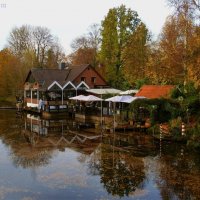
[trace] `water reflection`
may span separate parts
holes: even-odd
[[[72,148],[84,154],[91,154],[100,142],[99,140],[101,136],[96,134],[94,136],[92,132],[87,132],[81,133],[78,127],[81,125],[69,120],[70,119],[50,120],[40,119],[40,117],[28,114],[23,118],[24,122],[24,126],[21,130],[21,135],[12,147],[13,152],[12,156],[14,164],[17,166],[21,165],[25,168],[34,166],[36,167],[41,166],[48,165],[53,154],[56,150],[65,151],[65,148],[68,147]]]
[[[193,154],[192,152],[188,152],[186,148],[183,146],[179,146],[175,148],[171,146],[167,146],[168,150],[168,151],[163,152],[163,156],[162,157],[159,161],[159,175],[157,178],[157,184],[161,191],[161,195],[163,198],[166,197],[169,199],[173,199],[175,195],[178,199],[200,199],[200,193],[199,189],[200,183],[200,157],[196,155],[198,154]]]
[[[138,133],[125,133],[107,134],[102,138],[100,133],[90,124],[84,124],[72,121],[71,119],[47,120],[31,115],[17,115],[13,112],[8,111],[0,113],[0,147],[2,152],[0,170],[6,172],[0,175],[0,199],[22,199],[26,197],[30,199],[51,199],[50,196],[55,199],[114,199],[118,198],[125,199],[200,199],[200,193],[199,189],[200,181],[200,160],[199,155],[188,151],[186,147],[169,143],[156,143],[150,135]],[[27,170],[30,170],[30,174],[27,174]]]
[[[142,189],[143,187],[143,182],[145,178],[144,163],[142,158],[136,157],[131,157],[125,152],[118,149],[112,148],[109,146],[104,146],[101,151],[102,155],[100,162],[100,164],[99,170],[101,177],[101,181],[108,192],[115,196],[116,195],[122,197],[126,195],[127,196],[128,196],[130,192],[134,192],[137,188]]]

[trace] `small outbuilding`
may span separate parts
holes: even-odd
[[[164,98],[170,98],[171,91],[176,87],[173,85],[145,85],[140,88],[140,90],[135,94],[136,98],[137,96],[141,96],[145,97],[149,99]]]

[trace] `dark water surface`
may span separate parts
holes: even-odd
[[[194,152],[190,152],[183,146],[170,143],[166,144],[154,141],[152,137],[146,134],[129,132],[124,133],[108,134],[101,139],[101,133],[97,130],[88,126],[79,126],[74,122],[69,119],[51,120],[41,120],[40,118],[29,115],[16,115],[15,111],[0,111],[0,199],[13,200],[49,200],[54,199],[58,200],[67,199],[105,200],[112,199],[143,199],[148,200],[167,199],[200,199],[200,155]]]

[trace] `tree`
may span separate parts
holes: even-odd
[[[100,25],[98,24],[93,24],[89,27],[88,32],[88,40],[91,48],[95,49],[96,53],[97,53],[100,47],[101,39]]]
[[[153,83],[172,84],[183,84],[186,86],[191,80],[196,82],[196,86],[200,83],[197,84],[199,76],[198,72],[199,49],[200,44],[199,41],[199,35],[198,31],[199,27],[196,23],[194,12],[193,12],[195,8],[191,0],[169,0],[170,5],[174,6],[175,10],[173,15],[168,17],[160,35],[156,48],[151,48],[150,55],[148,61],[148,68],[147,72]]]
[[[168,79],[167,77],[168,77],[167,73],[164,72],[165,67],[162,61],[161,54],[161,49],[160,49],[158,41],[153,41],[150,45],[150,47],[148,55],[148,59],[145,74],[146,72],[146,77],[148,77],[148,78],[152,84],[165,84]]]
[[[25,25],[18,28],[17,27],[13,28],[9,36],[8,41],[8,49],[5,49],[0,52],[0,72],[1,70],[0,79],[0,89],[1,95],[5,97],[10,96],[14,96],[17,91],[22,88],[23,83],[26,76],[29,70],[34,67],[54,68],[58,68],[58,62],[63,58],[63,52],[61,47],[57,39],[50,32],[50,30],[44,27],[36,27]]]
[[[93,24],[89,27],[88,38],[91,48],[93,49],[93,61],[92,65],[96,68],[97,67],[99,63],[98,58],[98,54],[100,47],[101,42],[101,38],[100,25],[98,24]]]
[[[59,63],[64,60],[65,60],[65,53],[64,55],[62,47],[59,43],[58,39],[56,38],[54,38],[54,40],[51,46],[47,51],[45,58],[45,60],[44,67],[47,68],[54,68],[58,66],[58,62]]]
[[[133,34],[130,37],[122,52],[123,66],[123,73],[126,78],[131,85],[134,85],[136,80],[145,78],[146,65],[148,56],[148,43],[150,40],[150,36],[146,27],[144,23],[140,23]]]
[[[175,17],[176,15],[177,23],[179,24],[179,28],[181,28],[182,32],[181,36],[183,41],[183,55],[182,60],[184,76],[184,84],[185,86],[188,80],[187,79],[187,78],[189,66],[188,65],[188,60],[189,42],[191,30],[191,28],[195,22],[195,17],[199,16],[198,15],[197,13],[199,10],[199,0],[168,0],[170,6],[174,8],[175,9],[174,14]]]
[[[92,64],[90,65],[94,66],[95,51],[93,49],[89,48],[80,48],[68,56],[69,59],[71,64],[74,65],[88,64]]]
[[[0,89],[1,97],[6,97],[15,95],[16,91],[20,89],[21,84],[23,81],[21,76],[20,61],[17,56],[13,55],[9,50],[10,49],[3,49],[0,53]]]
[[[196,87],[200,88],[200,27],[195,25],[192,37],[190,39],[190,58],[188,66],[188,77],[189,81],[190,81],[194,82]]]
[[[33,47],[32,44],[32,40],[31,27],[27,25],[24,25],[19,28],[15,27],[14,27],[11,32],[8,39],[8,45],[13,54],[19,57],[22,57],[23,53],[29,50]]]
[[[83,63],[87,64],[91,64],[94,68],[96,67],[98,63],[97,60],[97,55],[99,50],[100,40],[101,42],[100,35],[100,29],[98,24],[94,24],[90,26],[87,34],[79,37],[74,40],[71,45],[73,52],[69,57],[71,61],[72,64],[83,64]]]
[[[47,53],[51,47],[53,43],[53,37],[50,32],[50,30],[44,27],[42,27],[38,26],[34,28],[32,33],[33,35],[33,39],[34,49],[36,56],[38,66],[43,67],[44,67],[45,57]]]
[[[102,29],[101,33],[102,37],[102,42],[100,54],[100,59],[103,64],[106,68],[106,78],[108,82],[109,83],[113,86],[115,86],[120,87],[121,83],[122,76],[121,72],[121,68],[123,64],[122,53],[123,48],[125,47],[127,42],[129,38],[133,33],[136,29],[140,21],[137,12],[130,10],[132,9],[128,9],[123,5],[119,6],[121,7],[110,9],[107,15],[103,21],[102,22]]]
[[[29,69],[33,67],[48,67],[47,64],[54,65],[54,67],[57,67],[56,62],[60,61],[59,60],[63,53],[62,54],[62,49],[56,37],[53,36],[48,28],[44,27],[36,26],[37,27],[32,26],[24,25],[23,26],[18,28],[16,27],[12,30],[9,36],[8,41],[8,46],[11,51],[14,55],[18,56],[22,62],[23,63],[30,64],[30,66],[27,66]],[[47,57],[53,55],[49,52],[53,53],[54,54],[54,60]],[[51,59],[54,63],[49,63],[50,61]],[[55,63],[55,59],[57,59]]]
[[[161,58],[162,56],[162,61],[165,72],[172,81],[174,84],[176,80],[179,82],[184,82],[186,81],[187,69],[186,57],[187,55],[185,43],[184,27],[182,26],[181,19],[177,19],[177,17],[173,16],[171,16],[166,23],[161,34],[160,44],[160,48],[162,53]]]
[[[195,17],[198,21],[200,18],[200,0],[167,0],[168,4],[175,9],[175,14],[185,13],[186,14],[192,18],[194,19]]]

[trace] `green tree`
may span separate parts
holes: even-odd
[[[122,68],[123,62],[122,55],[122,51],[126,44],[130,36],[136,29],[140,21],[137,12],[130,10],[132,9],[128,9],[123,5],[119,6],[121,7],[110,9],[107,15],[103,21],[102,22],[102,29],[101,33],[102,37],[102,42],[100,54],[99,54],[101,62],[102,62],[106,69],[106,78],[109,84],[113,86],[120,87],[121,83],[122,83],[121,80],[123,80],[122,75]]]
[[[145,78],[146,65],[148,56],[148,43],[150,40],[150,36],[146,27],[144,23],[140,23],[136,29],[130,37],[122,52],[123,66],[123,73],[126,79],[131,85],[135,84],[136,79],[141,79]]]

